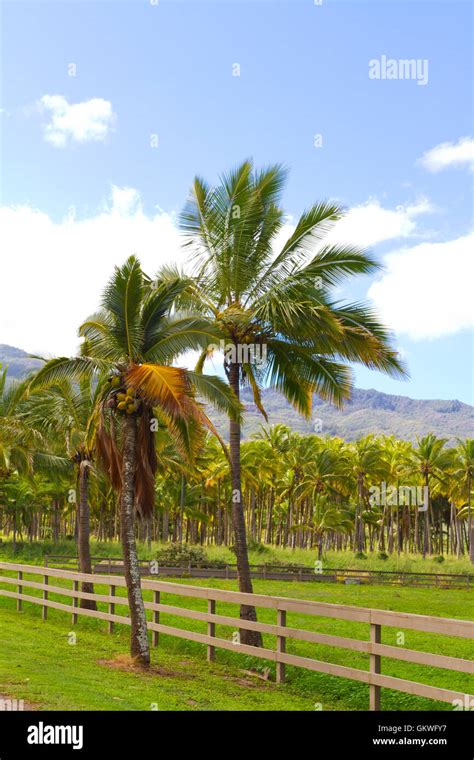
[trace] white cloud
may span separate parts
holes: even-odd
[[[400,238],[420,237],[421,235],[417,228],[417,217],[426,214],[432,213],[434,209],[427,198],[422,197],[415,202],[400,205],[393,209],[383,207],[378,199],[371,199],[365,203],[350,208],[339,221],[335,223],[328,235],[324,238],[323,243],[345,245],[351,245],[362,248],[368,248],[383,242]],[[277,254],[289,237],[293,234],[295,227],[294,218],[289,216],[274,241],[274,249]]]
[[[63,148],[70,142],[91,142],[104,141],[115,123],[115,115],[113,111],[111,102],[100,98],[95,98],[71,105],[64,96],[58,95],[44,95],[39,102],[42,112],[48,115],[50,120],[44,127],[44,136],[46,141],[57,147]]]
[[[182,263],[184,259],[180,238],[172,215],[159,211],[148,217],[143,211],[139,195],[134,189],[113,187],[109,204],[94,216],[79,221],[71,211],[62,221],[54,222],[45,212],[26,206],[0,208],[0,247],[9,253],[2,259],[2,281],[9,284],[2,289],[0,320],[0,343],[6,343],[34,352],[49,352],[58,355],[69,355],[74,353],[80,340],[76,337],[78,325],[98,307],[101,293],[115,266],[124,262],[129,255],[137,254],[146,273],[153,275],[164,262]]]
[[[344,217],[336,223],[328,236],[328,242],[350,244],[360,247],[369,247],[385,241],[400,238],[406,238],[417,234],[417,217],[432,212],[432,207],[428,199],[422,198],[411,204],[398,205],[395,209],[384,208],[377,199],[370,200],[366,203],[350,208]]]
[[[417,162],[431,172],[437,172],[449,167],[461,167],[465,166],[474,172],[474,138],[464,137],[455,142],[444,142],[425,152]]]
[[[2,263],[2,278],[11,285],[3,290],[0,317],[0,343],[15,345],[28,351],[71,355],[78,346],[77,326],[98,307],[101,293],[115,266],[124,262],[129,255],[137,254],[147,274],[153,275],[163,263],[184,264],[187,255],[181,246],[181,239],[173,216],[158,209],[151,216],[144,213],[139,192],[135,188],[113,186],[108,202],[95,214],[85,219],[77,219],[74,209],[60,221],[55,221],[45,212],[29,206],[7,207],[0,208],[0,246],[9,253]],[[383,240],[409,237],[416,234],[416,217],[431,210],[429,201],[423,200],[394,209],[384,208],[375,200],[349,210],[347,217],[336,225],[335,239],[345,239],[356,245],[372,245]],[[294,230],[293,220],[289,218],[281,231],[278,242],[280,247]]]
[[[472,283],[474,279],[473,251],[474,247],[474,232],[453,240],[439,243],[425,242],[410,248],[404,248],[385,256],[386,271],[380,279],[370,286],[368,293],[382,319],[390,328],[415,340],[440,337],[452,334],[463,329],[474,328],[474,311],[472,307]]]

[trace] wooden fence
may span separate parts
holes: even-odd
[[[157,647],[161,633],[207,645],[207,657],[210,662],[215,658],[215,648],[221,648],[275,662],[277,683],[285,681],[285,666],[290,665],[366,683],[370,688],[370,710],[380,710],[381,687],[448,703],[472,704],[473,695],[381,674],[382,657],[451,670],[474,675],[474,661],[383,644],[381,640],[382,626],[400,629],[408,629],[469,639],[474,639],[474,622],[422,615],[256,594],[251,594],[151,580],[142,580],[142,589],[153,591],[153,602],[145,601],[145,609],[152,611],[152,620],[147,623],[152,635],[152,644]],[[123,576],[91,575],[55,568],[0,562],[0,584],[13,585],[17,591],[0,589],[0,596],[16,599],[18,611],[25,602],[41,605],[43,621],[47,618],[48,609],[52,608],[72,614],[72,624],[77,623],[78,614],[107,621],[109,634],[115,624],[130,624],[129,616],[116,614],[116,606],[128,606],[127,598],[116,594],[116,589],[126,587]],[[369,671],[286,653],[286,640],[299,640],[369,654]],[[287,612],[369,624],[369,640],[354,639],[287,626]],[[276,636],[276,649],[256,648],[216,636],[216,625],[253,630]],[[276,624],[246,621],[234,616],[218,614],[215,608],[218,602],[249,605],[276,610]],[[164,625],[160,621],[160,612],[207,623],[207,634]],[[161,601],[163,593],[207,601],[207,612],[165,604]],[[81,582],[90,582],[109,586],[109,594],[89,593],[78,590]],[[83,609],[78,606],[80,598],[108,604],[108,611]],[[72,598],[72,605],[49,598],[51,594]],[[52,585],[55,578],[71,582],[72,588]],[[26,594],[24,590],[29,588],[43,592],[41,597]],[[25,575],[42,576],[42,582],[26,579]],[[17,577],[8,576],[3,572],[15,572]]]
[[[310,567],[302,565],[273,565],[269,563],[250,565],[251,577],[255,579],[278,580],[291,580],[309,582],[332,582],[362,584],[379,584],[461,589],[474,587],[474,575],[457,573],[430,573],[337,568],[323,568],[317,571]],[[199,564],[191,564],[179,566],[164,566],[153,560],[139,560],[140,574],[144,576],[153,576],[233,579],[237,579],[237,565],[229,564],[219,567],[211,567]],[[97,574],[123,574],[123,561],[117,557],[92,557],[94,564],[93,572]],[[45,566],[57,565],[65,569],[78,569],[78,558],[70,555],[45,555],[44,560]],[[154,562],[157,569],[151,569]]]

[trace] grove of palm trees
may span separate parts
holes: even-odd
[[[0,0],[1,53],[0,346],[0,760],[55,754],[117,759],[142,747],[196,752],[281,753],[283,740],[299,755],[305,740],[338,755],[471,759],[474,700],[474,350],[472,183],[474,160],[472,125],[472,7],[467,2],[395,2],[136,0]]]
[[[364,438],[354,443],[294,433],[280,425],[264,429],[253,439],[241,443],[242,498],[246,533],[250,544],[315,550],[321,558],[328,551],[374,554],[469,557],[469,510],[467,483],[472,474],[472,438],[448,448],[446,442],[427,435],[415,444],[390,438]],[[193,463],[180,459],[166,431],[157,433],[158,467],[154,484],[154,508],[148,515],[137,514],[135,528],[139,542],[185,543],[190,545],[235,547],[231,510],[230,464],[220,444],[208,436]],[[17,543],[41,541],[77,541],[78,550],[82,548],[80,519],[85,513],[76,503],[76,476],[72,467],[57,475],[54,483],[39,472],[30,476],[15,472],[2,477],[2,529],[4,537]],[[97,542],[120,541],[118,499],[106,477],[94,467],[89,489],[86,515],[90,513],[89,533]],[[428,529],[425,533],[423,462],[430,467]],[[430,462],[433,445],[440,445],[442,456]],[[364,479],[360,493],[358,487],[359,478]]]
[[[131,656],[145,668],[150,657],[138,562],[137,542],[231,547],[237,565],[239,590],[252,594],[248,546],[308,550],[308,565],[331,551],[367,555],[474,558],[474,544],[471,502],[474,467],[474,439],[450,441],[428,434],[414,442],[370,435],[353,442],[316,435],[299,435],[283,425],[270,426],[260,391],[268,386],[277,390],[303,415],[310,419],[314,395],[340,406],[351,396],[353,363],[400,378],[408,373],[392,345],[389,333],[366,304],[336,301],[334,287],[372,271],[378,266],[370,255],[356,247],[327,244],[324,239],[344,213],[335,203],[317,203],[304,212],[287,241],[279,242],[285,216],[280,201],[286,173],[279,165],[259,171],[248,160],[213,187],[197,177],[180,219],[189,264],[182,270],[169,266],[145,274],[136,255],[117,265],[104,289],[101,304],[77,329],[82,342],[77,356],[46,360],[38,372],[19,383],[8,383],[8,367],[2,373],[0,415],[0,533],[16,548],[26,543],[69,541],[76,545],[80,572],[92,571],[90,541],[121,543],[132,625]],[[261,433],[242,441],[241,423],[246,411],[240,402],[240,390],[248,385],[262,417]],[[212,421],[213,408],[228,415],[229,430],[218,432]],[[259,631],[241,629],[242,643],[262,646]],[[241,620],[256,621],[255,607],[241,605]],[[219,376],[205,373],[208,359],[223,363]],[[191,351],[199,355],[195,370],[184,369]],[[81,606],[95,610],[95,602],[81,598]],[[92,584],[82,582],[82,591],[92,592]]]

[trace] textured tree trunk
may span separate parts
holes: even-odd
[[[126,415],[124,421],[123,474],[121,501],[121,533],[125,580],[127,587],[131,624],[131,655],[140,666],[148,667],[150,663],[149,643],[148,641],[146,617],[142,594],[134,528],[135,490],[134,480],[137,451],[137,424],[135,415]]]
[[[81,573],[92,574],[92,567],[90,549],[90,513],[88,499],[89,471],[90,463],[86,460],[82,460],[79,466],[79,496],[78,545],[79,569]],[[80,599],[80,607],[84,609],[89,609],[96,610],[97,606],[95,600]],[[92,583],[84,581],[81,585],[82,592],[94,594],[94,587]]]
[[[364,548],[364,527],[362,514],[363,506],[363,476],[358,474],[358,492],[356,508],[355,531],[355,538],[356,550],[358,553],[362,553]]]
[[[220,546],[223,542],[224,538],[224,526],[223,513],[221,503],[221,495],[220,482],[218,479],[217,484],[217,527],[216,544]]]
[[[15,510],[13,514],[13,550],[15,553],[17,545],[16,541],[17,533],[17,526],[16,507],[16,503],[15,506]]]
[[[182,544],[183,536],[183,524],[184,516],[185,498],[185,494],[186,482],[183,474],[181,478],[180,499],[180,504],[178,522],[178,542]]]
[[[428,505],[426,510],[424,513],[424,525],[423,548],[422,556],[425,560],[427,553],[431,554],[430,547],[430,518],[431,496],[429,486],[429,482],[427,474],[425,477],[425,486],[428,490]]]
[[[252,583],[250,573],[243,506],[242,500],[240,458],[241,430],[240,423],[230,420],[230,460],[232,495],[232,518],[234,530],[235,549],[237,564],[239,590],[244,593],[253,593]],[[241,629],[240,634],[240,643],[256,646],[263,646],[261,632]],[[229,372],[229,379],[230,385],[238,399],[240,396],[240,366],[232,361]],[[252,621],[257,621],[255,606],[241,605],[240,614],[241,619]]]
[[[162,537],[163,543],[167,543],[169,538],[169,511],[166,507],[163,514],[162,535]]]
[[[468,500],[468,536],[469,548],[468,546],[470,560],[473,565],[474,563],[474,524],[472,518],[471,495],[471,476],[469,472],[467,480]]]
[[[58,543],[59,539],[59,505],[58,500],[55,499],[53,502],[52,528],[53,539],[53,543]]]
[[[250,527],[251,539],[256,542],[256,536],[257,532],[256,527],[256,496],[255,489],[252,485],[251,491],[249,508],[250,506]]]
[[[274,489],[271,487],[270,491],[268,507],[268,512],[266,530],[266,536],[265,540],[267,544],[272,544],[273,518],[274,496]]]

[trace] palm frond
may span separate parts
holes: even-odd
[[[137,257],[131,256],[122,267],[116,267],[114,274],[104,291],[102,302],[102,307],[114,317],[114,322],[110,332],[123,348],[130,361],[140,359],[140,352],[143,336],[143,331],[140,316],[140,311],[144,290],[144,279]]]

